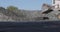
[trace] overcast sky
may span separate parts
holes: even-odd
[[[19,8],[19,9],[32,10],[40,10],[43,3],[51,4],[51,0],[0,0],[0,6],[7,8],[5,7],[10,6],[15,6]]]

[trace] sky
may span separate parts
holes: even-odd
[[[15,6],[19,8],[19,9],[30,10],[41,10],[41,7],[43,3],[51,4],[52,1],[50,0],[0,0],[0,8],[1,6],[7,8],[5,7],[11,6]]]

